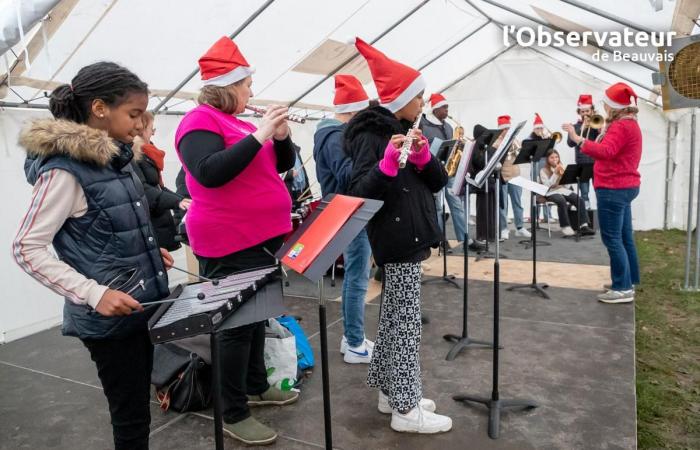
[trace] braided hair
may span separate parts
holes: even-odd
[[[54,117],[58,119],[64,119],[80,123],[86,123],[89,117],[93,101],[97,99],[101,100],[110,107],[117,107],[131,94],[148,94],[148,85],[127,69],[112,62],[98,62],[81,68],[71,82],[71,84],[65,84],[54,89],[50,96],[49,109]]]

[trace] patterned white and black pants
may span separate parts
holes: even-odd
[[[422,397],[422,384],[420,376],[419,350],[421,337],[421,320],[420,303],[421,269],[420,263],[384,264],[384,289],[377,335],[371,361],[369,367],[367,382],[368,386],[382,390],[388,397],[390,407],[395,411],[406,412],[417,406]]]

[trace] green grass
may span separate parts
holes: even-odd
[[[635,233],[642,274],[642,284],[637,291],[635,303],[636,319],[636,346],[638,445],[639,449],[700,449],[700,293],[691,293],[680,291],[684,281],[685,232],[677,231],[650,231]]]

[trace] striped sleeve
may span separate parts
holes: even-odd
[[[87,205],[82,188],[73,175],[63,170],[55,169],[43,173],[34,185],[30,206],[21,223],[12,245],[14,259],[21,268],[35,279],[58,294],[77,304],[88,304],[94,308],[99,302],[107,287],[99,285],[95,280],[88,279],[64,262],[58,260],[49,248],[56,234],[68,218],[77,217],[85,213]]]

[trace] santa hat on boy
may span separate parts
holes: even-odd
[[[535,113],[535,117],[533,125],[533,129],[544,128],[543,120],[542,120],[541,116],[537,113]]]
[[[253,74],[255,70],[249,64],[236,45],[230,38],[223,36],[198,60],[202,82],[204,86],[228,86]]]
[[[603,102],[614,109],[620,109],[632,106],[637,106],[637,95],[630,86],[622,82],[618,82],[607,88],[603,97]],[[634,102],[632,102],[632,98],[634,98]]]
[[[510,128],[511,124],[511,117],[508,115],[503,115],[498,117],[498,121],[497,122],[498,126],[497,128],[502,130],[503,129]]]
[[[592,96],[589,94],[581,94],[578,100],[577,105],[579,109],[590,109],[593,107],[593,103]]]
[[[438,93],[435,93],[430,96],[429,103],[430,101],[431,110],[434,110],[440,108],[440,107],[448,105],[448,104],[444,96]]]
[[[333,104],[334,104],[336,113],[348,113],[363,110],[369,106],[369,98],[360,81],[355,76],[346,74],[335,75],[335,94]]]
[[[379,95],[380,104],[392,112],[398,111],[424,90],[426,86],[425,80],[417,70],[391,59],[361,39],[356,37],[354,44],[360,53],[366,60]]]

